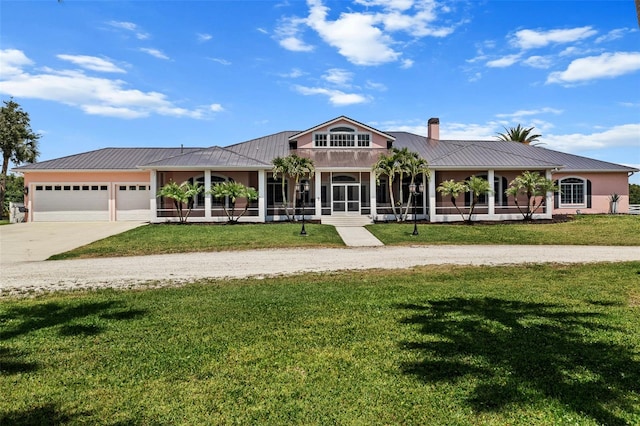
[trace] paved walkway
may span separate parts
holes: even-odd
[[[384,244],[379,240],[364,227],[336,227],[336,230],[343,241],[348,247],[368,247],[383,246]]]

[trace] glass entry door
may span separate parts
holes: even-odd
[[[360,213],[360,184],[333,184],[332,189],[332,211],[335,213]]]

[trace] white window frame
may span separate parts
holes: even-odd
[[[567,176],[558,180],[558,186],[560,190],[559,197],[560,197],[559,204],[559,208],[575,208],[579,207],[586,208],[587,204],[587,179],[581,177],[575,176]],[[572,188],[582,186],[582,203],[564,203],[563,199],[566,195],[563,189],[563,185],[571,185]],[[581,181],[583,183],[576,182],[572,182],[564,183],[564,181],[572,179]],[[574,198],[573,194],[571,194],[572,201]]]
[[[371,147],[372,136],[370,132],[359,132],[357,128],[343,125],[339,125],[328,129],[326,132],[314,132],[313,136],[314,146],[316,148],[327,148],[331,149],[338,148],[344,148],[349,149],[358,148],[362,148],[366,149]]]

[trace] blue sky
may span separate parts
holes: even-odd
[[[428,117],[440,117],[442,139],[495,139],[496,133],[516,124],[535,128],[545,147],[640,168],[640,31],[633,1],[434,1],[430,0],[282,1],[21,1],[0,2],[0,96],[6,101],[11,95],[31,116],[32,129],[42,134],[40,161],[105,147],[223,146],[285,130],[303,130],[343,114],[382,130],[404,130],[425,135]],[[630,182],[640,183],[640,172]]]

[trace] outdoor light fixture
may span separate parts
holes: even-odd
[[[29,188],[28,186],[24,186],[23,191],[24,195],[28,195],[29,193]]]
[[[310,188],[308,180],[300,185],[301,204],[302,206],[302,228],[300,234],[302,236],[307,236],[307,233],[305,227],[305,214],[304,210],[305,206],[304,200],[305,202],[305,194],[309,192]]]
[[[424,185],[421,183],[418,185],[412,182],[409,186],[409,190],[411,194],[413,194],[415,199],[414,204],[414,227],[412,235],[415,236],[419,235],[419,233],[417,227],[417,196],[422,193],[424,192]]]

